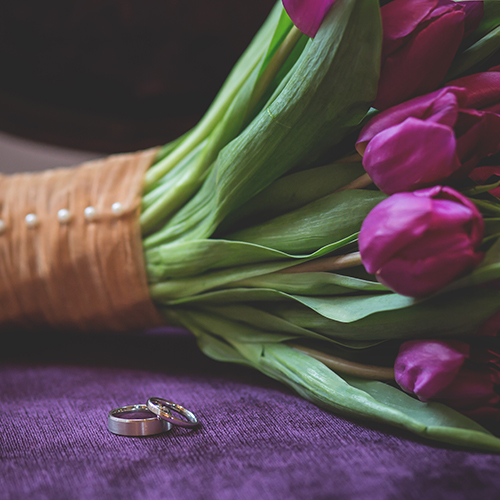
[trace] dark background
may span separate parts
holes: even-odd
[[[168,142],[194,125],[209,105],[232,67],[259,28],[274,4],[273,0],[53,0],[18,0],[0,2],[0,130],[30,139],[57,145],[106,153],[137,150]]]

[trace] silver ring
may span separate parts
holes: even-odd
[[[196,427],[199,423],[197,418],[192,412],[177,404],[161,398],[153,397],[148,399],[147,406],[149,410],[160,418],[174,425],[186,428],[191,428]],[[170,410],[172,410],[188,419],[186,420],[180,419],[173,416]]]
[[[146,436],[153,435],[169,431],[172,425],[167,421],[159,418],[149,410],[147,406],[143,404],[129,405],[109,411],[107,423],[109,431],[115,434],[126,436]]]

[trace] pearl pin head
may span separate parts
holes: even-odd
[[[60,209],[57,214],[59,222],[62,224],[66,224],[70,222],[71,216],[71,214],[69,210],[67,209]]]
[[[39,220],[37,215],[33,213],[32,213],[25,215],[25,222],[27,227],[30,228],[34,228],[38,226]]]
[[[118,202],[112,203],[111,210],[114,215],[120,215],[123,213],[124,209],[122,203]]]
[[[97,214],[95,207],[89,206],[84,209],[84,216],[87,221],[91,221],[94,220]]]

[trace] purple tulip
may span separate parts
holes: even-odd
[[[434,187],[412,192],[398,193],[381,202],[371,211],[363,222],[359,236],[359,248],[363,265],[369,273],[375,274],[379,281],[400,294],[415,297],[424,296],[439,290],[454,279],[474,268],[485,256],[477,250],[482,239],[484,225],[482,216],[472,202],[451,188],[439,186]]]
[[[374,117],[362,130],[356,145],[357,150],[364,155],[363,165],[375,184],[387,194],[417,189],[436,184],[456,181],[469,175],[481,160],[500,151],[500,72],[487,72],[472,75],[452,82],[449,86],[424,96],[418,97],[389,109]]]
[[[394,0],[381,9],[383,28],[382,66],[378,94],[374,104],[375,108],[382,110],[411,98],[435,90],[442,82],[464,37],[477,28],[483,16],[483,1],[473,1],[456,3],[452,0]]]
[[[312,38],[315,36],[324,18],[336,0],[283,0],[283,6],[296,27],[303,33]]]
[[[407,392],[415,395],[422,401],[440,401],[458,410],[475,417],[491,417],[500,418],[500,396],[497,391],[500,383],[500,355],[495,351],[471,345],[465,342],[456,340],[419,340],[405,342],[401,346],[395,362],[395,381]]]

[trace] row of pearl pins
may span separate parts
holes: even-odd
[[[71,221],[72,215],[68,209],[63,208],[58,211],[57,216],[60,224],[67,224]],[[25,223],[28,228],[34,228],[38,226],[39,220],[38,216],[34,213],[30,213],[25,216]],[[93,221],[98,214],[97,210],[93,206],[89,206],[84,209],[84,216],[87,221]],[[121,216],[124,210],[122,203],[116,202],[111,205],[111,212],[117,216]],[[5,233],[7,226],[4,220],[0,219],[0,234]]]

